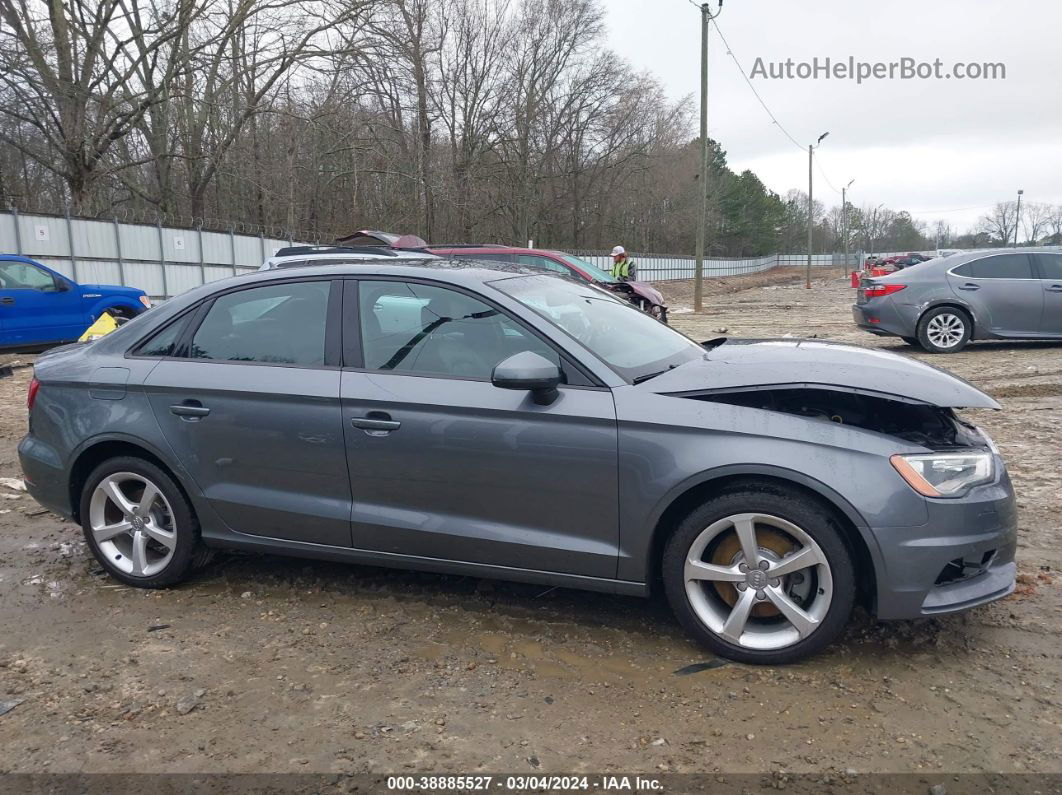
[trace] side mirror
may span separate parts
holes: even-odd
[[[559,394],[557,388],[562,381],[562,374],[559,367],[542,356],[531,351],[525,351],[513,355],[499,363],[493,370],[491,382],[496,388],[531,391],[534,402],[539,405],[549,405],[554,402]]]
[[[54,292],[65,292],[70,290],[71,286],[69,282],[64,279],[60,277],[54,277]]]

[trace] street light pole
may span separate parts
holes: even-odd
[[[813,228],[814,224],[813,199],[813,150],[829,135],[829,131],[820,135],[815,145],[808,146],[809,164],[808,216],[808,234],[807,253],[806,276],[806,289],[811,289],[811,273],[813,250]]]
[[[722,0],[719,1],[719,10],[715,15],[711,14],[709,2],[700,4],[701,18],[701,86],[700,109],[701,163],[700,177],[701,183],[701,206],[698,221],[696,239],[696,252],[694,282],[694,312],[701,312],[703,305],[703,284],[709,185],[708,175],[710,150],[708,136],[707,111],[708,83],[708,49],[709,21],[722,12]]]
[[[848,277],[849,251],[848,227],[847,218],[847,209],[846,192],[854,182],[853,178],[847,185],[842,188],[842,228],[844,252],[844,276]]]
[[[1015,225],[1014,244],[1016,248],[1018,245],[1018,234],[1020,223],[1020,218],[1021,198],[1023,194],[1023,190],[1019,189],[1017,193],[1017,203]]]

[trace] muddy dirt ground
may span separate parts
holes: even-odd
[[[0,772],[445,772],[713,772],[1062,772],[1062,470],[1062,345],[987,343],[948,357],[930,357],[897,341],[864,335],[850,324],[852,292],[839,274],[817,273],[813,290],[805,290],[797,273],[783,272],[709,284],[704,315],[674,311],[672,323],[696,337],[814,335],[911,355],[951,369],[1000,399],[1004,412],[976,412],[1008,460],[1020,499],[1020,589],[1009,599],[955,618],[882,624],[857,614],[844,640],[813,660],[779,669],[726,664],[689,675],[674,672],[712,658],[686,638],[659,597],[647,601],[507,583],[292,560],[224,555],[184,587],[161,592],[129,589],[107,578],[88,555],[78,528],[42,510],[24,493],[0,485],[0,702],[18,704],[0,717]],[[25,427],[24,397],[30,369],[0,381],[0,477],[19,477],[15,446]],[[665,285],[674,309],[689,305],[689,285]]]

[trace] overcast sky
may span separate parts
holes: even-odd
[[[1062,4],[1051,0],[895,0],[873,3],[862,0],[726,0],[718,25],[748,76],[758,56],[765,62],[820,59],[888,61],[907,56],[930,62],[939,57],[948,71],[955,62],[1002,62],[1006,67],[1006,80],[873,80],[862,83],[832,79],[751,80],[780,123],[806,148],[803,153],[775,127],[745,82],[714,29],[709,42],[709,135],[722,143],[734,171],[750,168],[773,190],[783,195],[791,188],[807,189],[807,145],[827,130],[831,133],[815,157],[837,190],[854,177],[849,201],[908,210],[923,220],[947,219],[955,232],[965,231],[996,201],[1016,198],[1017,189],[1025,189],[1023,201],[1062,202]],[[699,93],[700,13],[688,0],[605,0],[610,45],[639,68],[655,73],[675,100],[688,95],[696,112]],[[841,201],[815,169],[815,195],[829,206]]]

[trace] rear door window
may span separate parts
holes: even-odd
[[[324,365],[327,315],[331,281],[309,281],[257,287],[223,295],[216,299],[192,338],[188,357],[198,359],[296,365],[310,367]]]
[[[979,259],[967,264],[964,269],[963,275],[978,279],[1033,279],[1030,260],[1026,254],[1000,254]]]

